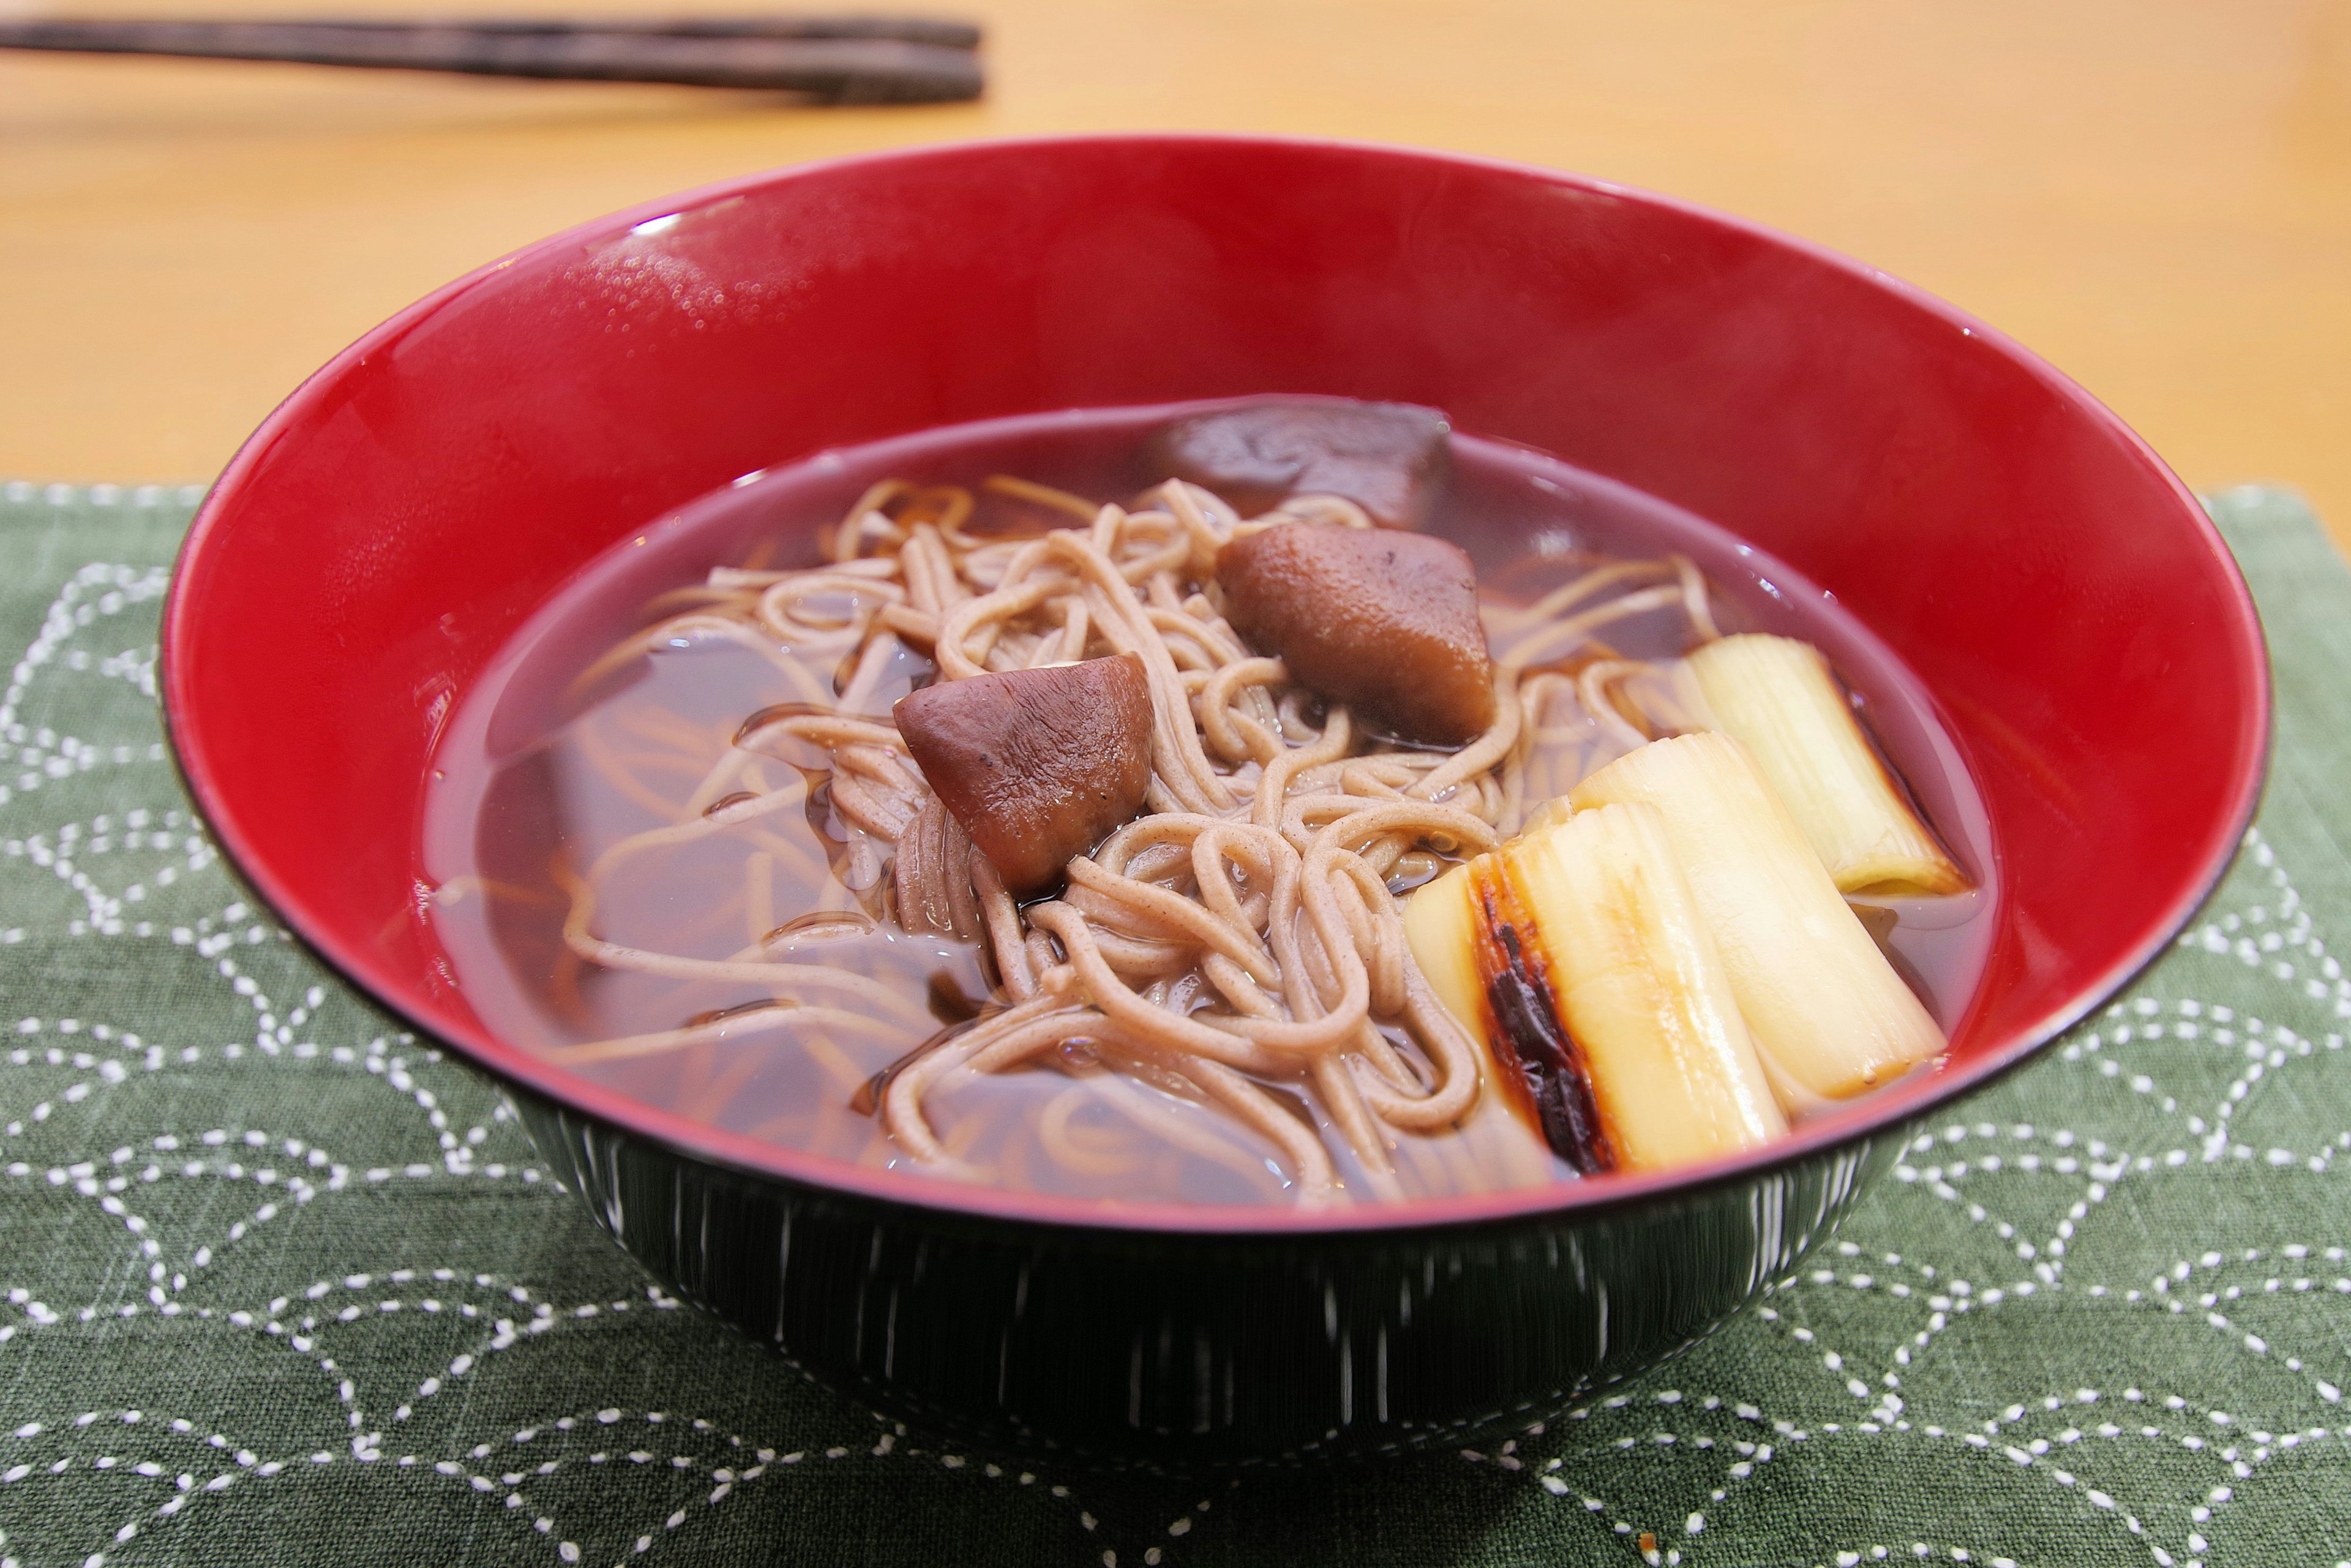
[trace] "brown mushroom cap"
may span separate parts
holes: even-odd
[[[1135,653],[1123,653],[1070,665],[979,674],[916,690],[894,705],[893,720],[933,790],[1016,895],[1043,892],[1061,879],[1067,862],[1136,816],[1151,778],[1150,742],[1154,716],[1144,664]]]
[[[1200,485],[1249,517],[1270,508],[1291,494],[1335,494],[1357,502],[1383,527],[1411,528],[1421,522],[1449,472],[1448,424],[1441,412],[1416,405],[1329,399],[1263,400],[1192,415],[1162,427],[1145,443],[1139,458],[1149,482],[1173,476]]]
[[[1220,550],[1217,571],[1230,622],[1254,648],[1280,655],[1293,678],[1353,711],[1358,718],[1406,741],[1458,745],[1480,733],[1493,721],[1492,665],[1477,605],[1474,568],[1467,553],[1452,543],[1423,534],[1295,521],[1275,525],[1235,539]]]

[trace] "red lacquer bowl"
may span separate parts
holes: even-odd
[[[1817,1240],[1919,1116],[2020,1061],[2124,982],[2179,930],[2223,870],[2258,794],[2269,716],[2262,636],[2241,580],[2193,497],[2110,412],[1999,334],[1884,276],[1751,225],[1595,181],[1430,152],[1267,139],[1151,136],[994,143],[879,155],[758,176],[595,222],[481,269],[398,315],[312,377],[253,436],[207,499],[184,549],[164,624],[165,706],[185,778],[225,852],[286,922],[347,977],[503,1081],[565,1180],[655,1273],[839,1387],[983,1445],[1195,1464],[1406,1446],[1556,1404],[1702,1333]],[[611,542],[735,476],[831,446],[1004,413],[1272,392],[1333,393],[1442,406],[1462,429],[1532,444],[1712,518],[1806,573],[1880,636],[1930,688],[1988,806],[2002,894],[1990,972],[1944,1065],[1745,1160],[1667,1176],[1327,1215],[1091,1206],[848,1167],[652,1111],[490,1037],[466,1005],[420,911],[419,817],[428,749],[470,681],[536,605]]]

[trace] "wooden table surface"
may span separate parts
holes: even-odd
[[[2122,413],[2196,486],[2267,479],[2298,484],[2351,543],[2351,0],[988,0],[952,8],[987,26],[991,94],[973,106],[831,110],[698,89],[494,81],[272,65],[0,55],[0,478],[174,480],[208,478],[279,396],[349,340],[431,287],[551,230],[645,198],[765,167],[865,149],[970,137],[1111,128],[1199,128],[1323,133],[1454,148],[1573,169],[1682,195],[1807,235],[1913,280],[2021,337]],[[237,14],[209,0],[113,0],[73,14]],[[368,0],[302,1],[300,13],[394,11]]]

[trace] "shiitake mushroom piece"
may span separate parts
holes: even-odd
[[[1489,727],[1494,713],[1491,660],[1478,612],[1474,566],[1460,547],[1428,535],[1292,521],[1235,538],[1221,549],[1216,571],[1230,622],[1254,648],[1280,656],[1292,677],[1330,700],[1346,704],[1361,720],[1405,741],[1458,746]]]
[[[934,792],[1016,895],[1043,893],[1061,880],[1065,865],[1137,815],[1150,780],[1153,708],[1143,662],[1132,653],[1063,665],[982,674],[915,690],[894,705],[895,724]]]
[[[1177,420],[1154,433],[1142,448],[1139,462],[1151,482],[1173,476],[1208,488],[1245,516],[1257,515],[1297,493],[1333,494],[1353,500],[1384,528],[1412,528],[1422,523],[1450,473],[1449,425],[1440,411],[1416,405],[1331,399],[1269,399],[1217,409]]]

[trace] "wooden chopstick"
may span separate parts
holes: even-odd
[[[959,22],[894,16],[742,16],[612,21],[504,18],[440,22],[306,20],[195,21],[92,19],[0,22],[0,48],[259,60],[561,79],[592,79],[789,90],[830,103],[935,102],[976,99],[982,91],[978,28]]]
[[[259,19],[293,26],[379,31],[426,27],[453,27],[496,34],[569,34],[583,32],[711,37],[836,38],[884,38],[966,49],[977,48],[983,36],[977,25],[958,20],[913,16],[846,14],[833,15],[748,14],[682,16],[562,18],[520,16],[500,17],[277,17]]]

